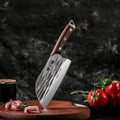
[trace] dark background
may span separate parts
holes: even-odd
[[[96,82],[101,83],[102,80],[107,77],[120,80],[120,15],[120,0],[0,0],[0,79],[4,78],[15,79],[17,80],[17,99],[23,100],[36,99],[34,88],[35,82],[38,76],[45,64],[57,40],[63,29],[70,20],[73,19],[75,23],[77,28],[76,30],[69,39],[64,48],[62,55],[72,60],[72,63],[60,87],[54,97],[54,99],[67,100],[79,100],[82,98],[79,96],[73,96],[69,93],[75,90],[90,90],[94,88],[92,83]]]

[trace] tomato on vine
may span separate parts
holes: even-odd
[[[89,105],[92,107],[103,107],[107,105],[109,98],[108,94],[103,90],[102,89],[98,89],[94,91],[90,91],[87,97]]]

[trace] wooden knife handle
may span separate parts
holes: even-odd
[[[65,43],[69,37],[75,29],[75,25],[73,20],[72,19],[64,29],[59,38],[58,39],[58,40],[52,52],[51,51],[51,55],[55,55],[53,54],[57,53],[61,52]]]

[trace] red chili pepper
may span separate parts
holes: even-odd
[[[120,82],[118,82],[116,83],[117,93],[118,105],[119,107],[120,105]]]
[[[115,82],[117,83],[112,83],[106,87],[105,92],[108,93],[108,94],[110,98],[110,104],[115,107],[115,106],[119,105],[120,107],[120,82]]]

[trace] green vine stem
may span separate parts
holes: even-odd
[[[74,91],[69,94],[73,95],[77,95],[82,94],[84,95],[89,93],[89,91],[77,90],[79,91]]]

